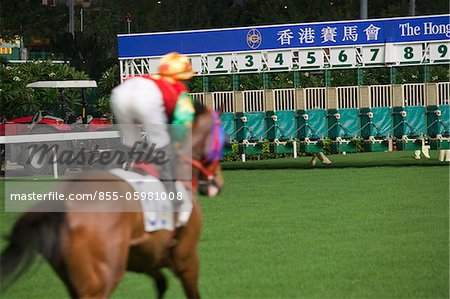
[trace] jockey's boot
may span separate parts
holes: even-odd
[[[170,143],[169,145],[159,150],[165,152],[167,158],[167,162],[157,166],[160,173],[160,178],[164,186],[167,193],[166,196],[167,200],[171,200],[173,211],[173,220],[175,230],[178,222],[179,209],[182,203],[183,198],[179,201],[177,194],[175,171],[175,156],[172,149]]]

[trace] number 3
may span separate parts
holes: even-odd
[[[246,58],[244,59],[247,59],[247,63],[245,63],[245,66],[248,67],[252,67],[254,64],[253,60],[253,56],[252,55],[248,55],[244,57]]]

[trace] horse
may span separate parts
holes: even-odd
[[[162,298],[167,288],[167,280],[160,269],[168,266],[180,280],[185,294],[187,298],[199,298],[198,280],[199,276],[199,257],[197,251],[201,233],[202,221],[200,206],[195,196],[196,191],[207,195],[209,189],[220,191],[224,184],[217,154],[217,134],[220,123],[218,113],[196,103],[196,115],[192,128],[192,167],[193,208],[186,225],[173,231],[163,230],[149,233],[144,230],[143,211],[119,212],[75,212],[63,201],[64,212],[27,212],[17,220],[9,236],[9,244],[1,254],[1,271],[2,291],[12,284],[30,266],[37,252],[41,253],[63,282],[72,298],[108,298],[121,281],[126,271],[132,271],[146,274],[154,279],[158,298]],[[133,192],[133,188],[124,180],[105,170],[97,170],[75,175],[72,179],[83,181],[83,193],[98,191],[115,191],[120,193]],[[68,193],[80,193],[69,180],[58,184],[56,189]],[[115,189],[103,187],[98,179],[102,181],[114,180]],[[216,144],[214,158],[211,158],[211,144]],[[130,205],[140,205],[131,201]],[[215,195],[219,192],[211,192]]]

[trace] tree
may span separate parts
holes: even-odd
[[[64,64],[56,64],[49,62],[29,62],[24,64],[12,65],[0,65],[0,101],[2,114],[8,118],[15,116],[23,116],[33,114],[40,109],[55,109],[54,113],[58,114],[60,97],[59,92],[55,89],[33,89],[25,87],[29,83],[44,80],[74,80],[89,79],[86,74]],[[68,90],[65,94],[69,109],[75,110],[80,104],[80,96],[76,90]]]

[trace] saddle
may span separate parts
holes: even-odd
[[[177,181],[175,187],[182,198],[182,202],[178,207],[177,220],[175,225],[173,216],[174,208],[170,199],[161,195],[166,194],[166,190],[163,184],[159,179],[159,173],[155,166],[148,163],[136,163],[131,166],[130,171],[126,171],[122,169],[113,169],[109,171],[128,183],[136,193],[141,194],[140,202],[143,213],[145,231],[150,232],[161,230],[175,231],[177,227],[181,227],[186,225],[190,217],[193,208],[193,204],[191,196],[181,182]],[[171,200],[177,200],[175,198]]]
[[[149,175],[154,177],[156,178],[160,178],[160,174],[159,171],[153,164],[141,162],[136,162],[131,165],[129,170],[140,174],[146,176],[144,175]]]

